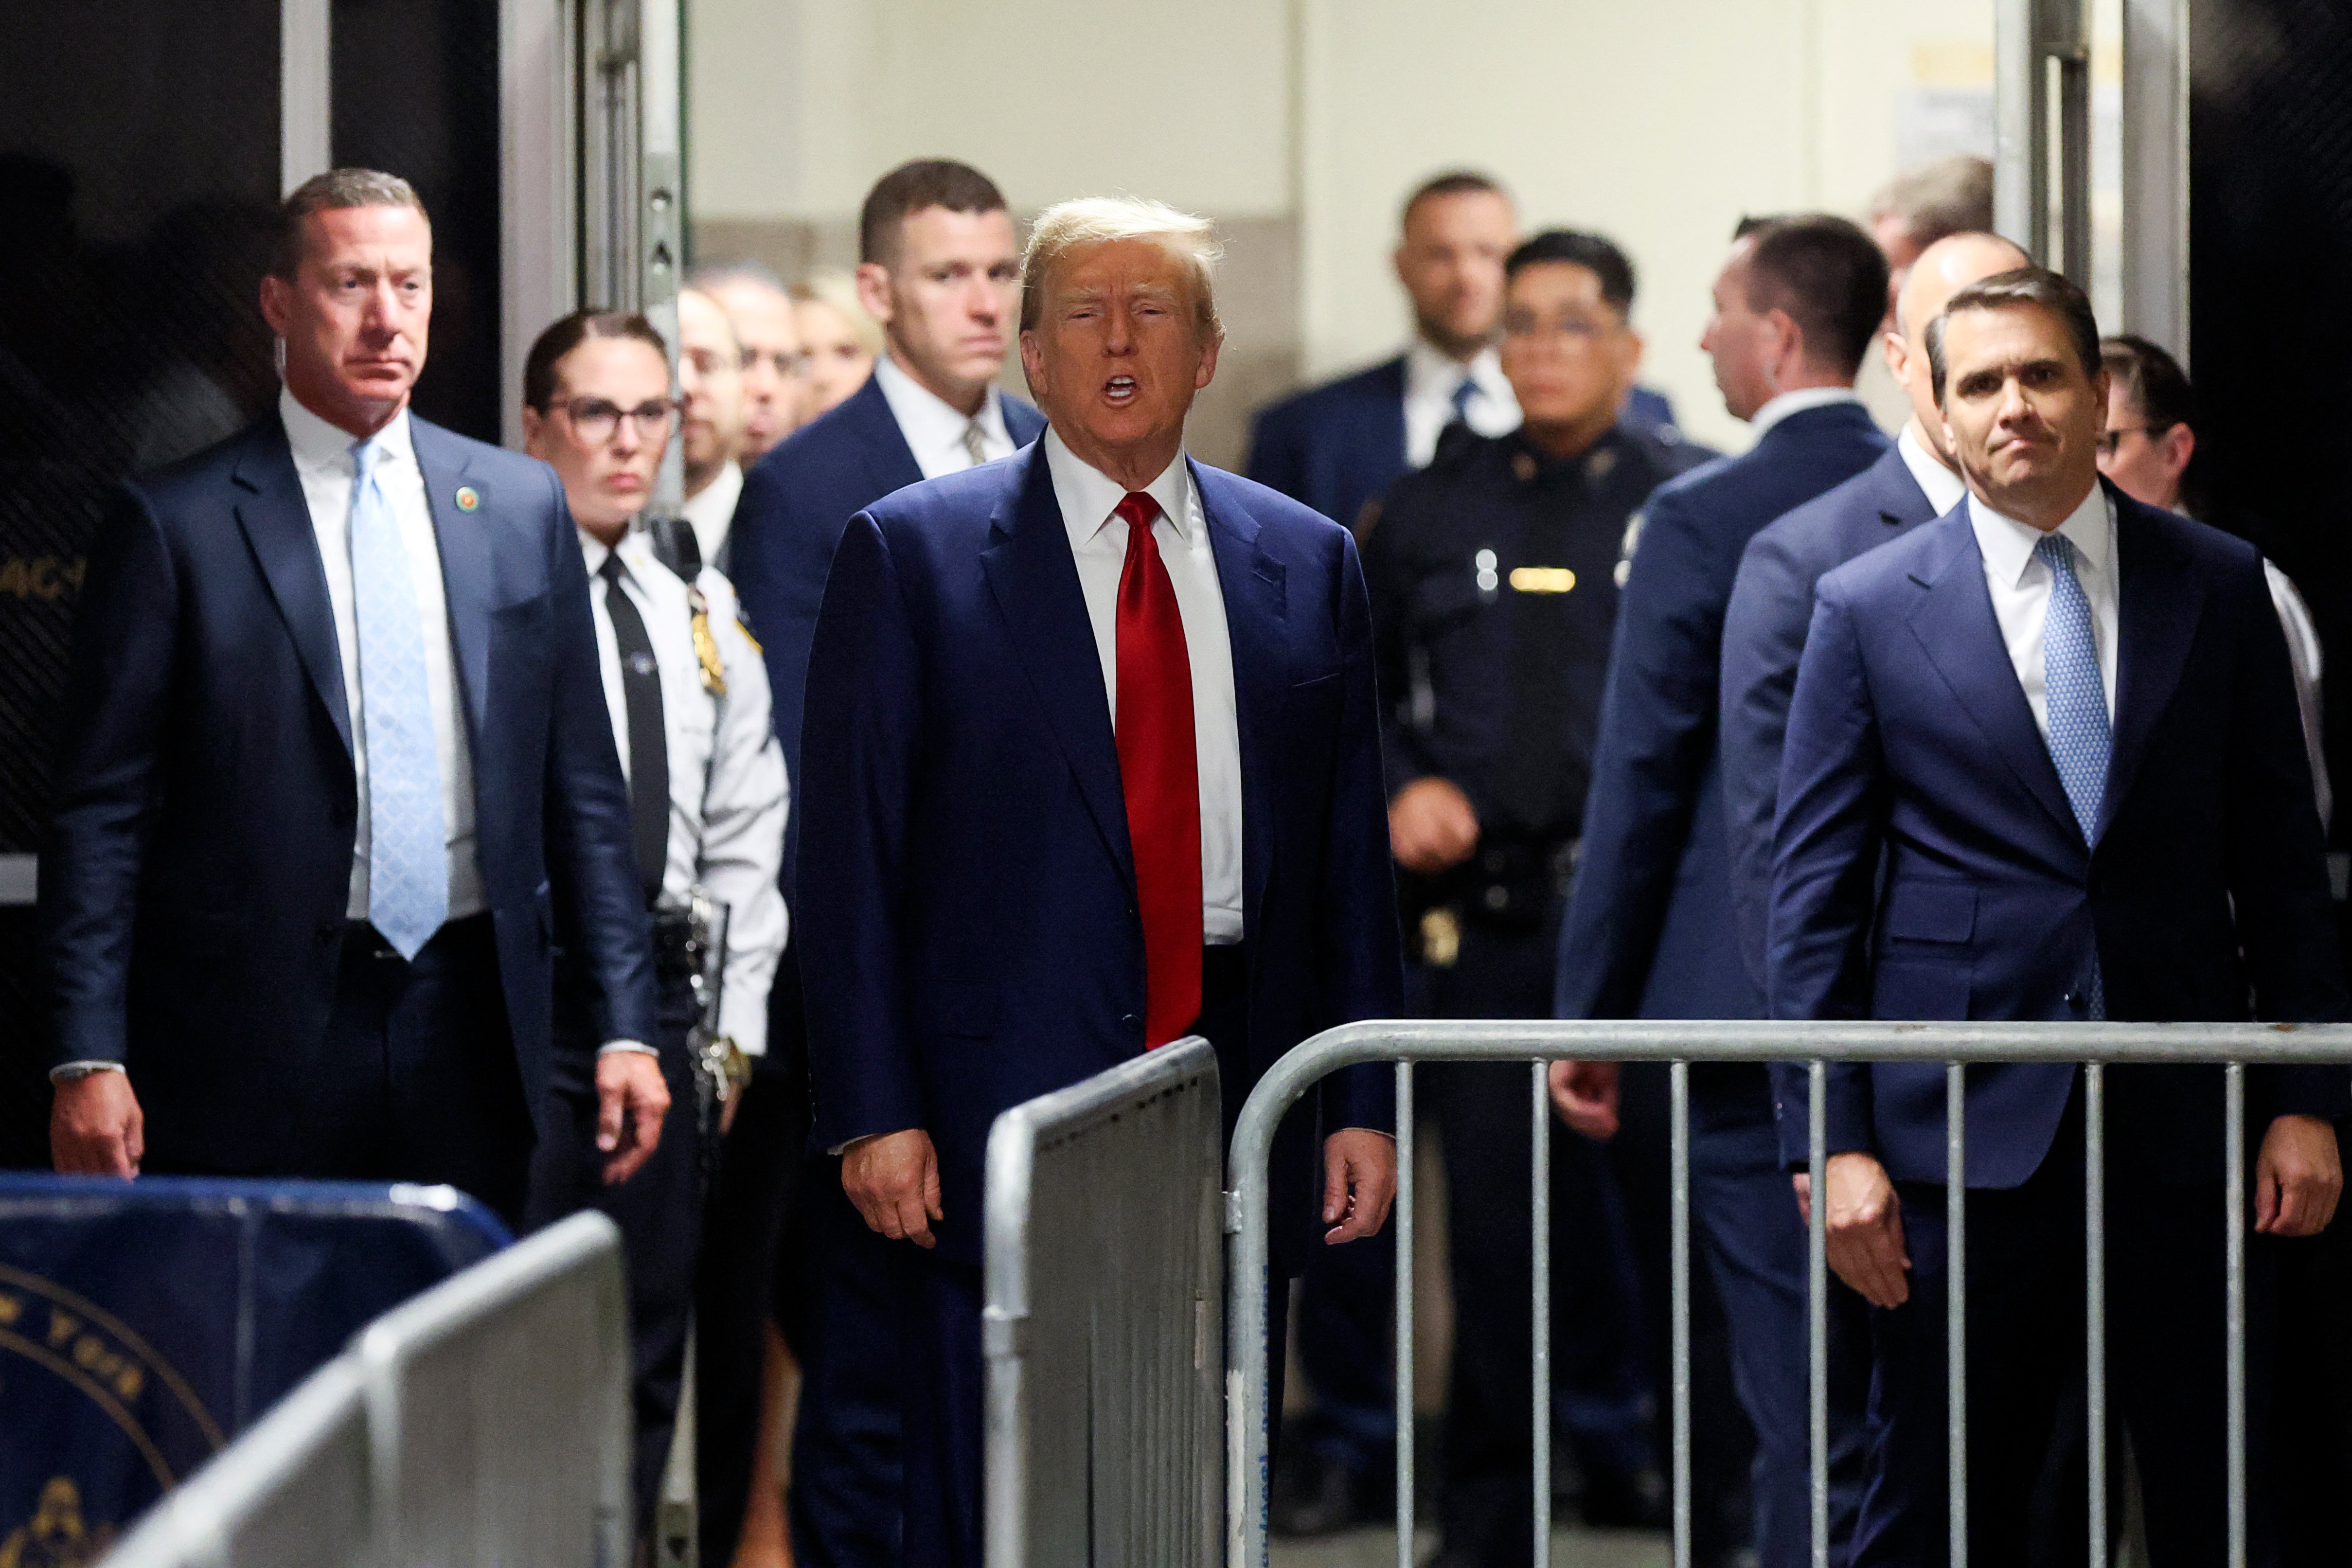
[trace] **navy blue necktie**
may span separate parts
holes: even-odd
[[[1479,389],[1473,378],[1465,374],[1454,390],[1450,398],[1453,414],[1451,422],[1467,425],[1470,403],[1479,395]]]

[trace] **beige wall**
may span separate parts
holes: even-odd
[[[1453,163],[1487,167],[1517,191],[1527,222],[1597,227],[1627,247],[1643,276],[1637,319],[1652,342],[1647,379],[1672,394],[1695,434],[1721,445],[1739,444],[1696,345],[1712,274],[1740,214],[1819,205],[1853,213],[1896,165],[1902,129],[1923,90],[1969,93],[1979,61],[1990,80],[1991,0],[688,0],[690,188],[698,254],[763,253],[788,268],[847,259],[854,210],[870,179],[906,156],[960,155],[992,174],[1022,213],[1070,195],[1130,190],[1215,216],[1228,227],[1228,363],[1197,415],[1192,445],[1209,461],[1237,462],[1246,408],[1286,384],[1392,353],[1408,323],[1387,263],[1399,198],[1422,176]]]

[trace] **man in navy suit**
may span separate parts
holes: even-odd
[[[835,546],[852,515],[891,491],[1006,457],[1036,439],[1044,421],[1027,404],[993,389],[1015,331],[1021,253],[1001,192],[982,173],[951,160],[916,160],[877,180],[862,206],[857,289],[865,308],[884,325],[887,346],[863,388],[786,440],[751,469],[734,516],[731,572],[745,616],[763,646],[789,778],[800,779],[803,700],[812,637]],[[784,1317],[805,1377],[793,1451],[791,1524],[798,1559],[817,1568],[890,1562],[897,1528],[898,1368],[885,1251],[842,1198],[835,1162],[818,1152],[795,1186],[785,1227]],[[752,1348],[739,1330],[725,1338],[736,1352],[707,1360],[704,1539],[722,1549],[735,1537],[751,1479],[748,1436],[755,1419]],[[804,1095],[783,1076],[803,1054],[801,966],[797,942],[780,964],[772,1009],[772,1067],[756,1073],[747,1100]],[[766,1259],[754,1258],[705,1291],[705,1319],[756,1323],[719,1300],[768,1305]],[[784,877],[789,899],[801,835],[798,817],[788,826]]]
[[[1485,437],[1501,437],[1517,426],[1521,416],[1493,343],[1503,309],[1504,261],[1517,243],[1517,225],[1511,199],[1497,183],[1484,174],[1459,170],[1433,177],[1416,188],[1405,202],[1393,266],[1413,308],[1415,340],[1402,354],[1268,405],[1255,416],[1246,473],[1352,528],[1366,503],[1381,496],[1398,477],[1429,464],[1444,428],[1458,421]],[[1626,422],[1639,430],[1662,435],[1673,432],[1673,407],[1661,394],[1633,387],[1627,395]]]
[[[1784,1018],[2334,1020],[2347,1016],[2324,856],[2286,648],[2254,549],[2104,486],[2095,465],[2108,395],[2095,323],[2082,289],[2056,274],[2020,268],[1957,292],[1926,337],[1942,415],[1969,495],[1943,518],[1823,576],[1790,714],[1780,797],[1767,964],[1772,1012]],[[2217,1068],[2116,1068],[2106,1074],[2108,1384],[2141,1471],[2152,1562],[2221,1563],[2227,1554],[2222,1081]],[[2082,1375],[2084,1121],[2077,1069],[2063,1063],[1973,1068],[1968,1074],[1969,1539],[1973,1561],[2024,1561],[2031,1504],[2067,1384]],[[1916,1565],[1945,1562],[1946,1075],[1935,1065],[1832,1065],[1827,1085],[1830,1264],[1873,1305],[1874,1437],[1853,1562]],[[2348,1108],[2343,1069],[2283,1068],[2251,1073],[2256,1229],[2276,1236],[2313,1235],[2329,1223],[2342,1184],[2332,1119]],[[1790,1159],[1803,1158],[1807,1090],[1801,1068],[1778,1068]],[[2258,1409],[2253,1478],[2264,1480]]]
[[[803,740],[806,831],[799,876],[818,1142],[845,1150],[842,1183],[868,1225],[894,1240],[908,1296],[905,1547],[913,1565],[979,1563],[981,1164],[990,1123],[1003,1110],[1191,1032],[1219,1050],[1229,1124],[1254,1083],[1283,1051],[1322,1028],[1395,1011],[1401,983],[1367,598],[1351,537],[1295,501],[1187,458],[1181,431],[1193,395],[1213,374],[1222,337],[1211,288],[1211,226],[1151,202],[1068,202],[1040,215],[1024,263],[1023,363],[1050,429],[1026,454],[887,497],[852,521],[835,557],[812,655]],[[1330,1078],[1275,1158],[1276,1278],[1297,1270],[1318,1213],[1332,1243],[1376,1232],[1396,1181],[1387,1073],[1360,1068]]]
[[[628,801],[603,701],[583,564],[560,482],[546,466],[425,424],[406,405],[425,354],[432,297],[430,225],[407,183],[368,170],[318,175],[289,196],[261,307],[283,345],[285,389],[276,412],[215,447],[124,488],[97,539],[81,604],[41,888],[42,951],[55,1046],[52,1148],[60,1172],[130,1176],[147,1171],[451,1183],[516,1219],[534,1138],[555,1133],[551,1079],[594,1078],[607,1182],[625,1178],[654,1149],[668,1099],[657,1060],[650,935],[634,863]],[[574,1072],[553,1059],[551,951],[559,934],[581,957],[599,1060]]]
[[[1868,468],[1888,450],[1850,385],[1885,313],[1886,263],[1868,237],[1843,218],[1806,216],[1745,225],[1714,288],[1715,310],[1703,339],[1729,410],[1758,431],[1748,453],[1703,467],[1659,487],[1631,527],[1578,872],[1559,949],[1556,1006],[1561,1017],[1759,1017],[1764,999],[1740,963],[1731,916],[1717,731],[1719,654],[1724,616],[1742,550],[1766,523]],[[1761,1064],[1695,1068],[1691,1075],[1693,1212],[1727,1321],[1735,1381],[1755,1434],[1754,1530],[1762,1562],[1776,1568],[1810,1559],[1802,1243],[1775,1137],[1769,1080]],[[1556,1065],[1553,1090],[1571,1125],[1601,1131],[1615,1125],[1616,1067],[1591,1063]],[[1654,1187],[1666,1179],[1661,1156],[1648,1162]]]

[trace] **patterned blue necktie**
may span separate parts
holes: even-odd
[[[2035,543],[2035,554],[2049,567],[2052,581],[2044,629],[2044,666],[2048,748],[2086,844],[2095,830],[2108,771],[2112,734],[2088,601],[2074,572],[2074,546],[2063,535],[2052,531]],[[2105,1018],[2103,984],[2095,956],[2091,979],[2089,1016]]]
[[[426,680],[422,618],[408,556],[380,479],[383,450],[373,439],[354,444],[354,483],[350,537],[360,671],[362,739],[367,763],[370,835],[368,915],[373,927],[404,958],[412,959],[443,924],[447,911],[447,863],[438,754]]]
[[[1453,411],[1452,422],[1467,425],[1469,405],[1480,390],[1473,378],[1465,374],[1451,395],[1450,401]]]

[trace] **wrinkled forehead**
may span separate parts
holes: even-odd
[[[1051,263],[1045,277],[1046,295],[1068,299],[1105,299],[1118,296],[1155,299],[1182,304],[1192,302],[1197,284],[1191,263],[1168,237],[1135,237],[1076,244]]]

